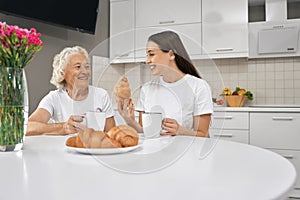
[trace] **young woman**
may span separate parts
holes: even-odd
[[[140,114],[140,120],[142,112],[162,112],[164,117],[162,125],[163,131],[160,135],[189,135],[205,137],[209,137],[208,129],[213,111],[213,105],[210,86],[200,76],[191,61],[187,53],[181,40],[177,34],[171,31],[165,31],[153,35],[149,37],[146,48],[147,58],[146,63],[150,68],[152,75],[158,76],[144,85],[141,90],[139,102],[136,107]],[[118,110],[128,125],[132,126],[139,132],[143,132],[142,124],[135,121],[134,112],[135,108],[131,100],[124,100],[124,102],[118,102]]]
[[[26,135],[51,134],[56,135],[76,133],[80,130],[79,123],[83,120],[81,116],[86,112],[100,110],[106,113],[106,122],[104,132],[109,130],[116,125],[115,124],[111,102],[109,95],[104,89],[94,87],[89,85],[89,81],[91,76],[88,53],[84,48],[77,46],[72,47],[67,47],[54,57],[53,66],[53,74],[50,82],[57,87],[57,90],[49,92],[41,101],[38,107],[29,118]],[[48,123],[51,118],[54,123]]]

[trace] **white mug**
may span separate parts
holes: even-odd
[[[93,128],[94,130],[98,130],[103,131],[105,126],[106,118],[106,114],[103,112],[91,111],[87,111],[85,115],[85,122],[87,127],[89,128]]]
[[[161,129],[162,131],[161,125],[162,127],[162,113],[154,112],[147,112],[142,114],[142,120],[144,137],[147,138],[152,138],[159,137],[160,135]]]

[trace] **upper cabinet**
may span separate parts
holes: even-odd
[[[140,28],[136,28],[135,47],[135,54],[136,62],[144,62],[146,57],[146,49],[145,51],[147,41],[149,36],[155,33],[161,32],[164,31],[169,30],[173,31],[177,33],[181,39],[188,53],[191,58],[195,58],[199,56],[201,56],[202,52],[201,43],[201,23],[193,23],[189,24],[174,25],[166,26],[148,27]]]
[[[134,0],[129,0],[113,1],[111,0],[110,5],[110,10],[111,8],[110,15],[110,63],[119,63],[134,62],[134,30],[135,29],[134,22]]]
[[[248,0],[187,0],[183,1],[165,0],[154,0],[150,1],[146,0],[110,0],[110,63],[140,62],[145,60],[145,49],[148,37],[152,34],[166,30],[173,30],[179,34],[189,54],[192,59],[213,58],[248,57]]]
[[[179,24],[192,23],[201,22],[201,0],[187,0],[183,1],[181,0],[177,1],[171,0],[151,0],[153,1],[145,0],[136,0],[136,27],[147,27],[151,26],[172,25]]]
[[[207,53],[211,58],[228,57],[248,57],[248,0],[202,0],[202,26],[203,48],[204,54]]]

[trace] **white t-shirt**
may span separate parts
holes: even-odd
[[[205,80],[186,74],[183,78],[173,83],[168,83],[164,81],[162,77],[158,77],[147,83],[141,88],[140,98],[136,107],[136,110],[140,111],[151,112],[162,112],[164,117],[176,119],[178,123],[184,127],[191,129],[193,128],[193,116],[203,115],[204,114],[213,113],[213,105],[211,92],[211,88]]]
[[[113,116],[113,112],[110,98],[106,90],[92,86],[89,86],[89,91],[88,95],[86,99],[80,101],[76,101],[70,98],[65,89],[58,89],[50,92],[43,98],[39,104],[38,108],[42,108],[47,110],[51,114],[51,119],[55,122],[66,122],[71,115],[81,115],[88,111],[95,111],[99,108],[106,113],[106,118]]]

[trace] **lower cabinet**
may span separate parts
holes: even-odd
[[[300,163],[300,151],[285,150],[269,149],[270,150],[277,153],[281,155],[290,161],[295,167],[297,175],[297,178],[296,183],[294,189],[290,195],[290,197],[299,198],[300,198]]]
[[[300,134],[300,113],[284,113],[278,112],[274,113],[250,112],[250,144],[271,150],[278,153],[289,160],[294,165],[297,172],[297,179],[294,191],[292,192],[291,197],[300,198]]]
[[[210,137],[213,138],[218,139],[227,140],[249,144],[249,113],[247,112],[214,112],[212,116],[212,120],[210,130]]]
[[[214,111],[210,128],[210,138],[234,141],[252,145],[267,149],[277,153],[289,160],[295,167],[297,174],[297,178],[295,186],[290,196],[295,198],[300,199],[300,113],[293,112],[293,113],[286,112],[242,111]]]

